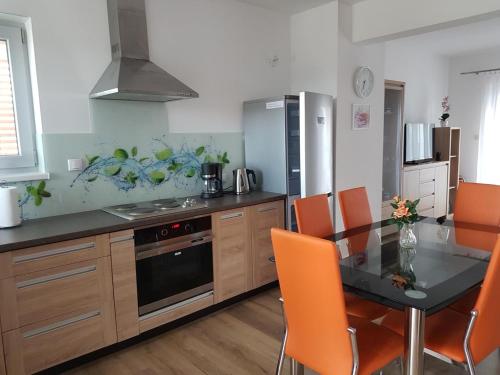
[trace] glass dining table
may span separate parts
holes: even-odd
[[[334,241],[341,255],[340,267],[344,289],[361,297],[405,312],[405,374],[412,375],[423,374],[425,318],[445,308],[475,288],[479,287],[483,280],[493,248],[500,232],[500,228],[446,221],[439,223],[434,218],[423,218],[413,226],[418,243],[414,249],[402,249],[399,244],[399,231],[396,225],[384,221],[338,233],[328,239]]]

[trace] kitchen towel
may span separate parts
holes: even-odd
[[[21,210],[18,204],[18,192],[16,187],[12,186],[0,186],[0,228],[6,228],[16,226],[21,224]]]

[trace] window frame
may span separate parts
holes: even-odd
[[[0,156],[0,174],[5,173],[9,174],[20,173],[25,173],[34,170],[37,166],[37,156],[35,136],[35,125],[30,73],[29,66],[27,42],[25,29],[21,26],[2,23],[0,25],[0,39],[7,41],[9,63],[12,87],[14,111],[19,151],[19,155],[10,155]]]

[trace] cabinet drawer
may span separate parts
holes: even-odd
[[[429,181],[431,182],[421,183],[419,189],[421,199],[423,197],[429,196],[434,194],[435,190],[435,185],[433,181]]]
[[[249,231],[248,208],[233,210],[215,213],[212,217],[213,222],[212,227],[214,235],[213,243],[214,275],[214,285],[215,301],[219,302],[248,291],[251,286],[251,257]]]
[[[31,374],[82,355],[116,342],[116,337],[107,323],[102,310],[81,310],[76,312],[7,332],[3,334],[7,372],[11,374]]]
[[[426,210],[431,209],[434,207],[434,196],[432,195],[430,196],[424,197],[420,199],[420,202],[417,208],[419,212],[422,212]]]
[[[1,280],[0,295],[1,300],[0,313],[3,332],[78,310],[83,309],[95,310],[100,308],[100,301],[107,297],[101,281],[105,279],[105,273],[111,273],[109,256],[89,261],[58,267]]]
[[[432,181],[435,179],[435,168],[428,168],[420,170],[420,183]]]
[[[0,254],[0,278],[5,278],[42,270],[60,266],[110,255],[109,254],[109,234],[95,236],[34,247]]]

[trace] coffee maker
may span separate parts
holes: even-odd
[[[222,171],[223,164],[219,163],[203,163],[201,166],[201,177],[203,181],[204,186],[203,190],[201,194],[201,198],[206,199],[215,198],[223,196]]]

